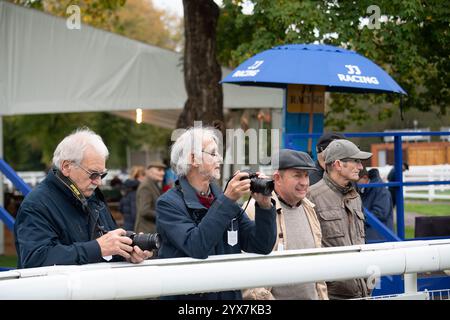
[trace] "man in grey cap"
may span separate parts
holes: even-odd
[[[362,211],[362,204],[360,196],[354,187],[354,182],[358,181],[360,172],[363,168],[361,161],[371,158],[371,153],[361,151],[353,142],[343,139],[339,139],[331,142],[325,150],[324,154],[326,169],[322,180],[310,188],[308,197],[316,206],[316,211],[320,222],[322,233],[322,246],[327,247],[356,245],[365,243],[364,224],[364,215]],[[370,294],[364,279],[352,279],[354,280],[327,282],[328,291],[330,299],[345,299],[365,297]]]
[[[277,214],[277,240],[273,250],[289,250],[321,247],[321,234],[320,225],[315,212],[313,203],[308,200],[306,196],[309,185],[309,174],[316,170],[314,162],[307,153],[283,148],[279,153],[279,162],[278,169],[273,173],[274,185],[274,192],[272,198],[275,202]],[[327,300],[328,296],[325,282],[299,284],[267,288],[259,288],[245,289],[243,295],[244,299],[267,300],[277,299],[316,300]],[[254,221],[254,203],[248,205],[247,214]]]
[[[136,195],[136,205],[137,209],[136,218],[134,229],[135,232],[153,233],[156,232],[156,213],[155,211],[156,201],[161,194],[161,189],[158,185],[163,182],[165,164],[159,161],[154,161],[149,164],[145,172],[145,179],[138,187]]]
[[[323,177],[324,172],[325,168],[325,162],[323,152],[332,141],[339,139],[346,139],[343,135],[339,133],[329,132],[325,132],[318,140],[316,146],[317,160],[315,164],[318,171],[312,171],[309,177],[310,179],[310,187],[320,181]]]

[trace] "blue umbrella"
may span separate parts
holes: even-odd
[[[286,88],[288,84],[300,84],[325,86],[327,91],[333,92],[378,93],[394,93],[407,94],[383,69],[370,60],[353,51],[348,50],[328,45],[292,44],[275,47],[257,54],[244,62],[223,79],[221,83],[230,83],[242,85],[259,86]]]

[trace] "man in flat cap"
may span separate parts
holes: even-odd
[[[326,169],[322,180],[310,188],[308,197],[316,206],[316,211],[320,222],[322,233],[322,247],[347,246],[365,244],[364,217],[362,210],[362,204],[360,196],[354,187],[354,182],[358,181],[360,172],[363,168],[361,161],[371,158],[371,153],[361,151],[353,142],[343,139],[339,139],[331,142],[325,150],[324,154]],[[362,279],[354,279],[352,280],[327,282],[328,292],[330,299],[345,299],[365,297],[369,294],[366,282]]]
[[[303,249],[321,247],[321,228],[314,209],[314,204],[305,197],[309,186],[309,174],[316,170],[314,162],[307,153],[283,148],[279,153],[279,165],[273,176],[275,189],[272,197],[275,201],[277,214],[277,240],[273,250]],[[328,299],[325,281],[316,283],[298,284],[267,288],[256,288],[244,290],[244,299],[267,300],[277,299],[316,300],[324,300]],[[250,218],[254,220],[254,203],[248,205],[247,213]]]
[[[318,140],[316,146],[317,160],[315,164],[317,170],[310,173],[310,187],[320,181],[323,177],[324,172],[325,168],[325,162],[323,152],[329,144],[333,141],[337,139],[346,139],[342,134],[338,133],[331,132],[327,132],[322,135]]]
[[[155,161],[149,164],[145,172],[146,177],[143,182],[141,182],[137,190],[136,199],[137,212],[136,216],[136,220],[134,228],[134,232],[152,233],[156,233],[156,213],[155,211],[156,201],[162,193],[159,185],[163,180],[166,166],[163,162]]]

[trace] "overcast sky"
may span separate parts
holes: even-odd
[[[183,5],[182,0],[152,0],[154,5],[158,8],[163,9],[172,13],[174,13],[181,17],[182,15],[183,17]],[[253,7],[250,3],[244,2],[244,8],[243,12],[246,13],[252,12],[251,11]],[[214,0],[219,6],[222,4],[222,0]]]
[[[183,5],[182,0],[152,0],[153,4],[158,8],[163,9],[167,11],[178,15],[179,16],[183,16]]]

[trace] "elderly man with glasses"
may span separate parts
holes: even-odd
[[[54,153],[53,166],[45,180],[26,196],[18,211],[14,229],[18,259],[18,268],[25,268],[58,265],[78,265],[98,262],[127,260],[133,263],[138,263],[151,256],[151,252],[142,250],[136,246],[131,246],[132,240],[125,235],[127,231],[117,228],[102,194],[98,188],[102,184],[102,180],[106,175],[105,163],[109,153],[100,136],[86,128],[78,130],[65,138],[59,143]]]
[[[307,198],[315,204],[315,209],[322,229],[322,246],[326,247],[360,245],[365,243],[364,216],[362,209],[361,197],[355,189],[353,184],[359,180],[359,172],[363,169],[362,161],[370,158],[372,154],[368,152],[362,152],[353,142],[343,139],[338,139],[331,142],[324,151],[326,170],[322,180],[310,187]],[[365,279],[354,279],[352,280],[327,282],[329,299],[345,299],[366,297],[369,293]]]
[[[236,202],[242,197],[250,194],[250,182],[248,173],[239,171],[230,179],[224,192],[220,188],[213,180],[220,179],[222,158],[219,152],[219,140],[214,129],[197,127],[189,129],[178,138],[172,147],[171,154],[171,163],[179,179],[175,182],[175,187],[163,194],[158,200],[156,206],[157,220],[157,230],[163,239],[158,255],[162,258],[189,257],[200,259],[204,259],[211,255],[235,254],[243,251],[262,254],[271,253],[276,237],[275,207],[271,200],[270,194],[265,196],[259,193],[251,193],[256,200],[255,209],[256,223],[250,220],[244,210]],[[163,297],[165,299],[228,300],[242,299],[241,291],[237,290],[213,292],[191,295]],[[221,276],[219,271],[217,277]]]

